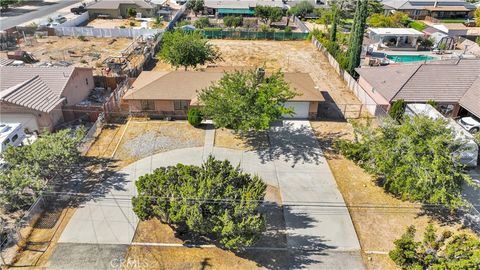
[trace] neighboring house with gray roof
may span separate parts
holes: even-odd
[[[382,2],[384,6],[384,10],[389,13],[395,11],[399,11],[407,13],[411,18],[418,19],[423,19],[427,16],[438,19],[461,19],[472,18],[475,7],[473,4],[462,0],[446,0],[442,1],[434,0],[386,0]]]
[[[358,83],[375,104],[374,105],[381,107],[386,111],[389,109],[391,103],[397,100],[403,99],[408,103],[425,103],[430,100],[433,100],[439,104],[444,113],[450,114],[453,116],[464,115],[470,113],[480,118],[480,59],[462,59],[460,60],[434,61],[418,64],[401,64],[396,66],[374,67],[367,67],[357,68],[356,70],[360,77]]]
[[[94,87],[93,73],[91,68],[69,67],[36,67],[24,66],[20,67],[12,66],[0,66],[0,100],[0,122],[11,123],[21,123],[31,131],[53,130],[55,126],[63,122],[65,118],[63,108],[64,105],[74,105],[87,98],[90,92]]]
[[[155,16],[156,6],[152,3],[141,0],[102,0],[90,5],[85,8],[88,10],[90,18],[94,18],[100,15],[109,17],[113,18],[117,18],[121,17],[124,18],[128,17],[128,9],[133,8],[137,13],[141,13],[142,17],[151,17]]]

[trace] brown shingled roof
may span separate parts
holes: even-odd
[[[143,71],[133,84],[131,90],[130,88],[122,99],[129,100],[143,100],[147,99],[154,100],[192,100],[196,98],[198,91],[208,87],[213,83],[221,79],[225,73],[221,72],[215,72],[181,71],[163,72]],[[300,94],[291,100],[295,101],[323,101],[324,99],[320,92],[316,89],[313,81],[307,73],[284,73],[285,80],[291,87],[295,91]]]
[[[459,104],[464,108],[475,115],[480,118],[480,74],[475,81],[460,100]]]
[[[412,77],[402,87],[393,100],[403,99],[408,102],[424,102],[429,99],[439,102],[458,102],[463,96],[480,74],[480,59],[462,59],[455,63],[449,62],[442,64],[438,62],[430,64],[422,64]]]
[[[416,72],[420,66],[420,64],[402,64],[397,66],[373,67],[364,67],[356,69],[357,73],[369,83],[374,89],[374,91],[379,92],[386,100],[391,101],[402,87],[412,76]]]
[[[389,101],[403,99],[408,102],[425,102],[428,100],[434,100],[438,102],[451,103],[458,103],[471,87],[475,89],[479,82],[475,82],[480,74],[480,59],[462,59],[460,60],[434,61],[421,64],[405,64],[397,66],[359,68],[355,70],[373,86],[375,91],[379,93]]]

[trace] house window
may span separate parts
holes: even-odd
[[[86,80],[86,85],[88,85],[88,78],[84,79]]]
[[[189,101],[185,100],[175,100],[174,103],[174,110],[186,110],[188,109]]]
[[[155,110],[155,107],[154,100],[141,100],[141,109],[144,111],[151,111]]]
[[[14,142],[18,139],[18,135],[17,134],[12,137],[12,142]]]

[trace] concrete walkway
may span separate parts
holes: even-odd
[[[214,146],[215,136],[215,129],[213,125],[213,124],[210,123],[206,125],[205,136],[204,146],[203,157],[205,158],[212,154]]]
[[[331,172],[321,151],[308,121],[285,121],[281,124],[273,127],[269,134],[271,147],[254,151],[243,151],[213,147],[213,143],[207,147],[180,149],[154,155],[136,162],[126,167],[104,185],[104,189],[109,191],[104,196],[90,200],[76,211],[60,238],[59,243],[66,245],[72,250],[71,255],[75,255],[73,244],[78,244],[79,248],[85,248],[85,244],[116,245],[121,246],[131,244],[138,221],[132,209],[130,200],[136,193],[134,182],[140,176],[150,172],[159,167],[173,165],[178,163],[198,165],[211,153],[218,159],[228,159],[234,164],[239,164],[245,171],[259,175],[266,183],[280,188],[284,209],[284,216],[287,228],[287,245],[295,254],[297,262],[288,268],[293,269],[301,268],[316,269],[364,269],[360,253],[360,247],[348,212],[342,197],[338,190]],[[51,262],[52,269],[58,264]],[[115,252],[122,249],[116,247]]]

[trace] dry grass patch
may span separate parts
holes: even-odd
[[[257,266],[256,262],[236,256],[236,254],[230,251],[227,251],[216,248],[196,248],[174,247],[133,246],[129,246],[126,262],[130,261],[135,262],[130,264],[124,264],[123,269],[163,269],[167,270],[200,269],[262,269]]]
[[[237,133],[229,129],[221,128],[215,130],[215,147],[219,147],[240,150],[248,150],[263,149],[268,147],[268,138],[266,132],[244,133]]]
[[[471,232],[461,228],[460,224],[443,224],[429,216],[423,214],[420,204],[402,201],[385,192],[383,188],[376,185],[372,176],[367,173],[353,162],[334,152],[331,147],[333,141],[340,138],[351,139],[353,130],[351,123],[327,122],[311,122],[313,127],[323,148],[327,149],[326,158],[345,201],[349,207],[349,211],[362,248],[364,260],[369,269],[391,269],[396,267],[386,254],[369,254],[370,251],[387,253],[394,248],[393,241],[398,238],[404,233],[407,226],[414,225],[417,229],[418,241],[422,236],[424,231],[429,222],[432,222],[439,231],[450,230],[454,232]]]

